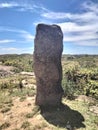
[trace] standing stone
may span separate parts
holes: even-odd
[[[34,54],[34,70],[36,78],[37,86],[36,104],[40,106],[44,106],[49,105],[56,106],[60,104],[61,102],[63,91],[62,87],[61,86],[62,74],[61,57],[63,49],[63,35],[60,27],[56,25],[51,25],[39,24],[36,29],[35,43]]]

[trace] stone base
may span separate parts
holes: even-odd
[[[36,103],[35,101],[36,105],[43,106],[59,106],[61,103],[62,97],[62,93],[58,94],[54,94],[46,95],[45,96],[41,94],[37,94],[36,97]]]

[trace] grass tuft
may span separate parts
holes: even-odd
[[[11,110],[11,108],[7,107],[4,108],[0,111],[3,113],[5,113]]]
[[[21,128],[22,128],[26,129],[30,127],[31,123],[30,125],[30,122],[26,121],[22,123]]]
[[[4,123],[0,126],[0,130],[6,129],[6,128],[10,127],[10,123],[6,122]]]

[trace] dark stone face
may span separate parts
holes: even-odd
[[[63,95],[63,90],[61,86],[62,74],[61,57],[63,49],[63,35],[61,30],[59,26],[55,25],[51,25],[39,24],[37,27],[36,32],[35,41],[34,56],[34,70],[36,78],[37,84],[37,91],[36,100],[36,104],[42,106],[48,105],[52,105],[55,106],[60,104],[61,103],[62,93]]]

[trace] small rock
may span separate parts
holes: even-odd
[[[98,106],[91,106],[89,109],[90,111],[96,114],[98,114]]]

